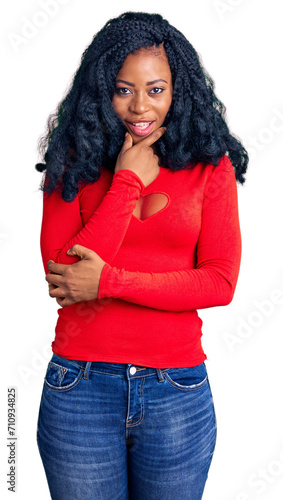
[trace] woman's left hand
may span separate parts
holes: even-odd
[[[98,290],[101,273],[105,263],[98,254],[91,250],[80,245],[75,244],[66,254],[80,257],[80,261],[70,265],[59,264],[52,261],[48,261],[48,266],[49,272],[46,276],[46,280],[49,284],[49,295],[55,299],[60,306],[64,307],[78,302],[92,300],[98,298]]]

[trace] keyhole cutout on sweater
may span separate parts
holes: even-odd
[[[133,215],[141,220],[144,220],[159,212],[167,206],[169,200],[166,194],[160,193],[151,193],[146,195],[141,194],[140,198],[137,200],[135,210],[134,208]]]

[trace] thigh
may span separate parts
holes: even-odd
[[[171,500],[177,498],[189,500],[201,500],[213,454],[216,440],[216,421],[213,401],[205,365],[203,362],[198,367],[170,369],[164,374],[164,381],[160,382],[154,377],[149,377],[145,380],[143,397],[144,415],[141,424],[131,429],[131,444],[128,457],[129,465],[128,473],[129,481],[129,498],[133,500]]]
[[[121,379],[110,377],[106,378],[104,374],[91,373],[86,381],[83,376],[83,370],[74,362],[54,355],[47,369],[41,400],[38,420],[37,437],[38,446],[45,471],[52,499],[68,500],[73,499],[94,500],[124,500],[128,499],[127,478],[127,460],[124,423]]]

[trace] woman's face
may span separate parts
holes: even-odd
[[[164,48],[160,47],[159,49],[151,50],[141,49],[134,54],[129,54],[125,60],[124,63],[117,76],[116,85],[116,90],[112,102],[115,110],[131,135],[133,139],[134,144],[138,142],[158,128],[162,126],[171,105],[173,92],[172,77],[170,68]]]

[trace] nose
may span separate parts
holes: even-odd
[[[136,114],[142,114],[149,110],[149,105],[148,101],[147,96],[146,96],[142,94],[138,94],[134,95],[130,102],[129,111]]]

